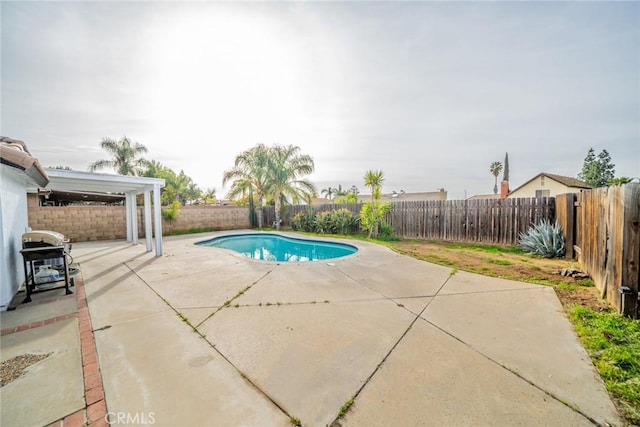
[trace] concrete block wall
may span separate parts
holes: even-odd
[[[61,233],[73,242],[84,241],[122,239],[126,238],[126,229],[125,210],[124,206],[80,206],[50,207],[29,207],[28,213],[29,225],[33,230],[51,230]]]
[[[28,210],[29,226],[33,229],[53,230],[61,233],[73,242],[103,240],[126,239],[126,223],[124,206],[107,206],[77,205],[75,206],[55,207],[47,206],[43,207],[29,206]],[[230,229],[239,229],[250,228],[249,211],[247,207],[189,206],[182,206],[178,220],[173,224],[163,223],[163,232],[183,230],[185,231],[193,228]],[[144,212],[142,206],[138,210],[138,229],[140,237],[144,237]]]
[[[163,223],[163,230],[166,232],[170,230],[188,230],[192,228],[236,229],[251,228],[248,207],[190,205],[181,207],[179,216],[174,224]]]

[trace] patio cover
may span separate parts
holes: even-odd
[[[46,168],[46,173],[50,180],[48,188],[52,190],[63,191],[106,193],[125,193],[127,241],[138,244],[137,207],[136,195],[144,194],[145,233],[146,247],[148,252],[152,251],[151,191],[153,194],[153,219],[156,256],[162,256],[162,228],[160,192],[165,185],[165,179],[86,172]]]

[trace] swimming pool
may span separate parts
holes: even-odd
[[[355,253],[358,249],[351,245],[346,244],[286,237],[278,234],[255,233],[253,234],[241,234],[222,236],[196,243],[203,246],[218,247],[231,250],[253,259],[270,261],[293,262],[301,262],[327,260],[346,256]]]

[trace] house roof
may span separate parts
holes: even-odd
[[[312,198],[311,203],[312,206],[328,204],[330,204],[333,202],[329,199],[325,198]]]
[[[1,163],[24,172],[35,184],[44,187],[49,183],[49,177],[36,158],[32,156],[27,148],[26,144],[22,141],[2,136],[0,136],[0,159]]]
[[[585,189],[589,189],[593,188],[593,187],[575,178],[542,172],[535,176],[516,188],[510,191],[509,194],[511,194],[517,191],[524,186],[542,176],[549,178],[558,182],[568,187],[574,188]]]
[[[495,199],[499,199],[501,198],[500,194],[480,194],[478,195],[474,195],[468,198],[467,200],[482,200]]]

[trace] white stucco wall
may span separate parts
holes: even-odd
[[[24,274],[22,257],[19,251],[22,247],[21,237],[28,227],[27,198],[26,188],[28,177],[15,168],[0,164],[0,238],[1,242],[0,251],[0,311],[5,311],[11,300],[24,280]]]
[[[536,190],[549,190],[549,197],[554,197],[559,194],[577,192],[577,190],[560,183],[546,176],[545,177],[538,177],[515,191],[509,194],[507,198],[531,198],[536,197]],[[544,178],[544,180],[540,179]]]

